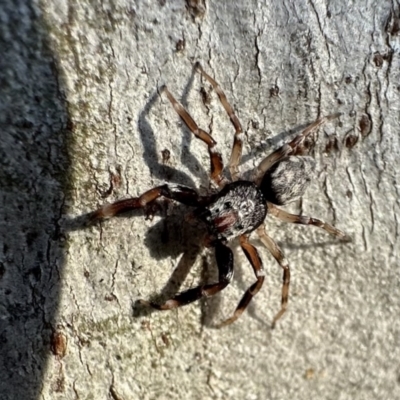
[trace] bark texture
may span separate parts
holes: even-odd
[[[317,399],[400,399],[400,271],[399,267],[400,229],[400,142],[400,10],[398,1],[207,1],[150,1],[2,0],[0,8],[0,399]],[[313,227],[289,226],[267,217],[268,232],[281,246],[293,269],[288,312],[272,332],[269,325],[279,308],[282,270],[256,239],[268,278],[247,311],[234,325],[216,331],[212,326],[231,315],[245,289],[254,281],[248,261],[233,242],[237,273],[232,284],[218,296],[171,312],[146,312],[135,307],[136,299],[163,295],[216,277],[214,255],[200,249],[196,229],[181,224],[188,209],[171,203],[160,204],[152,221],[139,212],[87,228],[83,227],[81,216],[106,202],[137,195],[164,181],[190,185],[204,192],[208,186],[208,151],[182,124],[167,100],[157,90],[165,83],[203,129],[211,132],[227,162],[235,133],[215,93],[192,68],[196,60],[222,85],[246,132],[241,171],[252,169],[262,158],[319,116],[340,112],[343,116],[321,128],[314,153],[319,173],[302,200],[288,209],[326,220],[352,236],[352,243],[342,244]]]

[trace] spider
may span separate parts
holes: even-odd
[[[262,261],[257,250],[249,241],[250,234],[255,230],[262,242],[279,264],[283,271],[281,308],[272,321],[272,329],[287,309],[290,278],[290,267],[282,251],[275,241],[266,233],[264,221],[268,212],[284,222],[316,226],[341,239],[347,239],[346,235],[336,228],[316,218],[291,214],[279,208],[300,198],[313,178],[316,163],[312,157],[308,156],[310,135],[324,123],[341,115],[337,114],[322,117],[307,127],[296,137],[263,159],[253,173],[253,180],[241,180],[238,168],[242,152],[242,126],[226,96],[217,82],[205,72],[200,64],[196,63],[195,68],[211,85],[216,92],[235,130],[233,147],[229,162],[230,180],[223,176],[223,164],[221,155],[215,148],[216,142],[211,135],[200,128],[186,110],[173,96],[165,86],[161,88],[179,116],[193,134],[207,145],[211,164],[210,179],[219,191],[200,196],[195,189],[180,185],[164,184],[149,190],[138,197],[120,200],[111,204],[104,205],[90,215],[93,221],[106,219],[131,210],[145,207],[161,197],[179,202],[187,206],[196,207],[190,217],[203,222],[208,229],[204,245],[214,248],[219,280],[215,283],[201,285],[179,293],[162,304],[139,300],[141,304],[160,310],[168,310],[188,304],[205,297],[212,296],[224,289],[232,281],[234,266],[233,251],[228,246],[228,242],[237,237],[239,238],[240,246],[252,267],[256,280],[245,292],[232,316],[217,326],[227,325],[237,320],[263,285],[265,274]]]

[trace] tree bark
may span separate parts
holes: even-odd
[[[400,397],[400,346],[399,198],[400,10],[399,2],[298,1],[294,2],[226,1],[52,1],[2,0],[0,7],[0,124],[2,131],[0,154],[0,399],[286,399],[378,399]],[[183,222],[189,209],[169,202],[159,202],[153,220],[140,211],[91,226],[84,226],[85,215],[105,203],[137,195],[164,182],[184,184],[206,193],[209,186],[209,157],[205,144],[192,137],[160,90],[165,83],[202,129],[211,132],[227,166],[235,132],[216,94],[192,67],[196,61],[221,85],[242,124],[245,134],[241,172],[252,170],[260,160],[319,117],[340,112],[340,118],[321,127],[313,155],[317,162],[317,175],[303,199],[287,210],[327,220],[352,237],[352,243],[341,243],[317,228],[287,225],[267,216],[267,232],[280,244],[292,268],[289,309],[273,331],[269,326],[280,305],[282,271],[256,237],[251,241],[260,251],[267,277],[263,287],[237,323],[217,331],[213,326],[231,315],[245,290],[255,281],[249,263],[233,241],[236,273],[233,283],[219,295],[170,312],[153,312],[136,307],[137,299],[164,299],[178,290],[217,278],[213,253],[201,248],[197,227]]]

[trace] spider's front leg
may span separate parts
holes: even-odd
[[[206,73],[198,61],[195,66],[205,79],[209,81],[213,88],[216,92],[235,129],[234,142],[230,158],[229,164],[229,168],[233,181],[237,180],[239,176],[239,172],[238,165],[239,165],[242,153],[243,139],[243,132],[241,124],[238,118],[235,113],[233,108],[228,101],[225,94],[218,83],[210,76]]]
[[[230,318],[218,325],[218,327],[222,327],[232,323],[238,319],[245,310],[254,296],[258,293],[264,283],[265,275],[261,259],[255,247],[250,243],[248,239],[248,235],[241,235],[240,238],[240,245],[246,256],[252,266],[257,280],[249,287],[243,296],[238,305],[234,313]]]
[[[90,220],[93,221],[110,218],[122,213],[136,209],[143,208],[160,197],[164,197],[181,203],[189,206],[198,207],[209,201],[209,196],[199,196],[195,190],[181,185],[169,185],[165,184],[154,188],[147,191],[140,196],[135,198],[124,199],[110,204],[106,204],[91,214]]]
[[[263,179],[266,172],[274,165],[286,158],[290,156],[303,155],[307,150],[305,146],[306,140],[315,130],[328,121],[338,117],[342,114],[338,113],[332,115],[326,116],[319,119],[307,127],[297,136],[290,142],[285,144],[281,147],[263,159],[255,170],[254,177],[254,182],[258,185],[260,185]]]
[[[215,147],[217,143],[210,135],[199,127],[190,115],[185,109],[174,97],[165,86],[161,89],[164,92],[171,103],[175,110],[186,125],[193,134],[207,145],[209,153],[211,165],[211,179],[219,186],[224,186],[224,179],[222,175],[223,166],[222,157],[220,153],[216,151]]]
[[[140,299],[141,304],[152,307],[159,310],[168,310],[188,304],[200,299],[203,297],[207,297],[212,296],[222,290],[231,282],[233,274],[233,263],[234,263],[232,250],[222,242],[217,242],[215,246],[215,255],[219,273],[218,282],[212,284],[202,285],[185,291],[178,294],[164,303],[160,305]]]

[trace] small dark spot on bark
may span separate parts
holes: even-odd
[[[184,51],[185,47],[186,47],[186,43],[185,39],[180,39],[176,44],[176,50],[177,52],[181,52]]]
[[[89,278],[90,274],[88,270],[85,270],[84,272],[84,276],[85,278]]]
[[[353,194],[351,190],[347,190],[346,192],[346,196],[351,200],[353,198]]]
[[[373,60],[376,66],[376,67],[381,68],[384,62],[385,61],[389,63],[391,63],[393,55],[393,53],[394,52],[390,51],[383,54],[376,52],[374,55]]]
[[[277,85],[273,85],[270,89],[270,97],[277,97],[279,94],[280,89]]]
[[[51,349],[54,355],[59,356],[57,357],[62,358],[65,356],[67,348],[67,339],[65,335],[62,332],[58,331],[54,331],[51,338]]]
[[[327,143],[325,147],[325,153],[329,154],[334,151],[338,151],[339,149],[339,141],[336,135],[330,135],[328,139]]]
[[[162,156],[162,160],[163,164],[167,164],[170,160],[171,154],[169,150],[167,149],[165,149],[161,151]]]
[[[260,123],[259,122],[255,120],[251,120],[251,124],[253,129],[259,129],[260,125]]]
[[[396,15],[392,12],[389,17],[386,26],[386,30],[390,35],[395,36],[399,34],[400,28],[400,20],[399,15]]]
[[[205,14],[206,10],[206,0],[186,0],[186,7],[193,19],[198,18],[203,18]]]
[[[200,93],[202,97],[203,104],[207,106],[208,105],[210,104],[211,99],[209,94],[204,87],[201,87],[200,92]]]
[[[63,375],[59,377],[58,377],[55,383],[54,390],[57,393],[61,393],[65,391],[65,379]]]
[[[166,347],[169,347],[170,345],[170,341],[167,335],[168,334],[162,333],[161,336],[161,338]]]
[[[358,141],[359,139],[359,138],[358,134],[354,131],[353,130],[349,132],[348,132],[345,137],[344,139],[344,143],[346,147],[350,149],[354,147]]]
[[[360,119],[359,124],[360,131],[361,135],[364,139],[366,137],[370,134],[372,127],[372,123],[370,118],[367,114],[363,114]]]
[[[330,19],[331,17],[331,12],[329,9],[327,12],[327,18]]]
[[[5,273],[5,268],[4,264],[0,262],[0,279],[2,279]]]
[[[393,55],[393,50],[391,50],[388,52],[383,56],[384,60],[388,62],[389,63],[393,62],[392,61]]]
[[[381,68],[383,64],[384,58],[383,60],[383,56],[379,53],[375,53],[374,57],[373,58],[373,62],[374,62],[376,67]]]
[[[161,7],[162,6],[163,7],[164,5],[165,7],[166,1],[167,0],[158,0],[158,1]]]
[[[345,83],[348,84],[350,84],[352,81],[352,77],[351,76],[347,76],[345,79]]]

